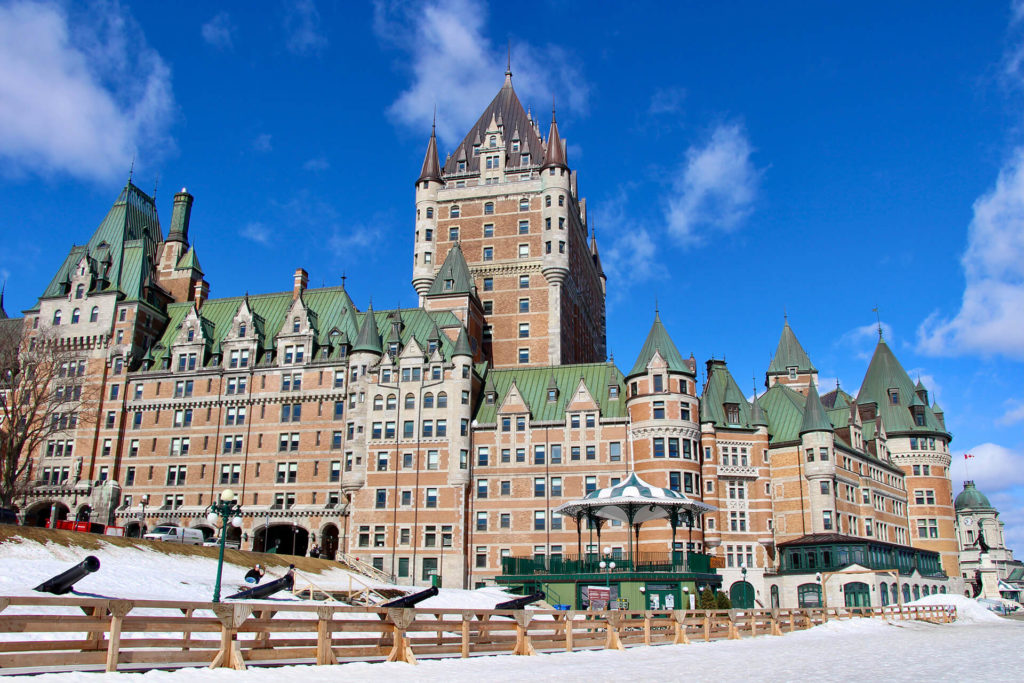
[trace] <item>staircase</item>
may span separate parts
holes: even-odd
[[[344,553],[338,552],[336,559],[346,565],[353,570],[384,583],[395,584],[395,577],[386,573],[355,557]]]

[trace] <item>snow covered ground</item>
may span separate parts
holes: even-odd
[[[469,680],[504,681],[547,681],[682,680],[790,681],[813,678],[829,681],[919,681],[923,680],[1020,681],[1024,675],[1024,622],[1000,618],[967,598],[939,594],[919,601],[957,605],[959,618],[956,624],[940,626],[917,622],[888,623],[875,619],[844,620],[781,636],[674,646],[638,647],[625,650],[547,654],[534,657],[481,657],[468,659],[422,660],[419,665],[351,663],[335,667],[300,666],[250,669],[246,672],[200,669],[107,674],[83,673],[45,674],[33,678],[34,683],[161,683],[217,682],[230,683],[333,682],[343,676],[348,680],[393,682]],[[102,569],[78,584],[78,592],[120,598],[207,600],[212,595],[215,561],[207,558],[169,556],[156,551],[120,548],[106,544],[99,550],[89,551],[33,542],[0,542],[0,595],[38,595],[31,588],[92,553],[101,559]],[[506,596],[499,590],[466,591],[443,589],[441,595],[422,605],[434,607],[489,607]],[[318,584],[344,585],[349,575],[340,567],[312,577]],[[243,585],[242,577],[248,567],[225,564],[225,585]]]

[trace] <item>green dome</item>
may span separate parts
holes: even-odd
[[[966,481],[964,484],[964,489],[956,498],[954,502],[954,506],[957,511],[964,510],[977,510],[984,509],[988,510],[993,509],[987,497],[976,488],[973,481]]]

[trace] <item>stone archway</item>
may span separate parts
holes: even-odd
[[[740,609],[749,609],[754,607],[754,589],[751,583],[744,581],[737,581],[730,586],[729,596],[733,607]]]
[[[207,524],[196,524],[191,528],[198,529],[202,533],[204,538],[204,542],[213,539],[218,538],[216,531],[213,527]]]
[[[87,522],[91,521],[92,513],[92,508],[89,504],[84,504],[79,507],[77,512],[75,516],[75,521],[83,522]]]
[[[125,537],[132,538],[140,538],[142,534],[141,531],[141,522],[135,520],[124,523],[124,531]]]
[[[321,528],[320,535],[320,541],[321,557],[327,559],[335,559],[339,548],[339,531],[337,526],[332,523],[328,523]]]
[[[66,520],[70,514],[70,510],[67,505],[58,501],[50,500],[37,502],[26,509],[23,524],[26,526],[49,527],[51,522],[51,518],[55,518],[56,521]]]
[[[264,552],[275,552],[279,554],[293,554],[301,556],[305,555],[310,545],[310,534],[305,528],[291,523],[271,523],[269,530],[262,528],[254,530],[255,547],[262,549],[264,536],[266,533],[267,540]]]

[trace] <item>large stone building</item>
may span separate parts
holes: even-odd
[[[177,523],[211,532],[204,511],[224,487],[240,493],[242,547],[303,553],[312,545],[365,560],[401,582],[425,584],[436,572],[448,586],[470,586],[495,579],[505,557],[570,555],[577,545],[575,523],[552,512],[561,502],[622,481],[633,470],[654,485],[675,489],[719,508],[685,530],[676,545],[714,554],[726,587],[749,581],[759,602],[787,600],[802,575],[838,558],[783,562],[781,548],[846,543],[940,560],[947,575],[960,577],[949,474],[949,434],[923,386],[914,386],[881,337],[857,398],[838,389],[820,396],[816,371],[787,321],[766,377],[767,391],[750,402],[721,359],[706,361],[706,381],[699,387],[696,358],[682,356],[657,313],[645,343],[625,375],[605,354],[605,275],[554,115],[546,138],[519,103],[509,73],[498,94],[443,165],[432,134],[415,188],[415,247],[412,283],[419,297],[418,308],[361,311],[342,286],[311,289],[301,268],[285,292],[213,300],[189,234],[193,197],[184,190],[175,195],[169,233],[164,237],[153,199],[129,182],[86,244],[72,248],[35,306],[25,312],[26,343],[52,343],[77,354],[66,373],[93,389],[63,434],[33,456],[34,487],[21,506],[28,524],[69,515],[124,526],[132,534],[161,522]],[[672,551],[669,525],[653,523],[639,547],[651,553]],[[936,564],[911,567],[925,592],[944,582]],[[611,523],[601,541],[621,553],[630,530]]]

